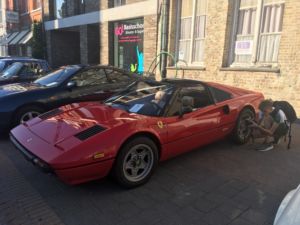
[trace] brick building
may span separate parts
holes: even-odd
[[[56,0],[54,1],[44,1],[44,15],[47,45],[48,60],[54,67],[67,64],[83,63],[84,64],[112,64],[129,70],[141,72],[150,65],[150,61],[156,56],[157,22],[157,0],[147,0],[143,1],[131,0],[123,1],[125,0],[88,0],[84,1],[80,0]]]
[[[19,16],[18,11],[17,13],[18,8],[18,4],[16,4],[16,1],[10,0],[0,1],[0,10],[1,8],[0,15],[0,56],[3,56],[8,55],[8,45],[9,41],[14,37],[10,35],[14,32],[18,30]]]
[[[111,64],[135,71],[147,70],[154,57],[160,52],[162,43],[166,43],[166,50],[175,57],[175,63],[170,58],[167,62],[167,76],[173,76],[204,80],[214,81],[263,92],[267,98],[290,100],[300,114],[300,35],[300,0],[294,0],[150,0],[79,0],[75,1],[67,0],[56,0],[44,2],[45,23],[49,61],[54,66],[77,63],[93,63]],[[163,23],[168,28],[163,30]]]
[[[177,56],[178,77],[182,77],[207,81],[214,81],[263,92],[267,98],[289,100],[296,108],[299,115],[300,113],[300,26],[300,0],[294,0],[170,0],[169,29],[168,51],[173,53]],[[176,71],[174,62],[168,62],[168,76],[174,76]]]
[[[30,41],[32,37],[32,32],[31,28],[34,21],[42,21],[42,0],[6,0],[1,2],[3,8],[2,13],[4,13],[3,20],[3,30],[2,37],[0,41],[0,45],[3,50],[2,55],[21,56],[31,56],[31,50]]]

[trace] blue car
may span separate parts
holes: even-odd
[[[24,63],[39,64],[43,70],[48,71],[50,70],[50,68],[46,60],[30,58],[28,57],[2,57],[4,58],[0,58],[0,73],[6,69],[7,67],[16,62]]]
[[[18,83],[31,82],[44,75],[50,72],[50,68],[47,62],[48,61],[35,59],[27,58],[14,58],[10,58],[0,59],[0,85],[2,85],[14,83]]]

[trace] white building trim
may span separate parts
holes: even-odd
[[[140,2],[126,5],[93,12],[69,17],[45,22],[45,28],[47,31],[52,30],[71,27],[76,26],[112,21],[122,20],[150,15],[154,15],[157,14],[158,0],[147,0]]]

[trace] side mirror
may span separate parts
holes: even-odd
[[[76,87],[77,85],[76,81],[69,81],[67,84],[67,88],[70,90]]]

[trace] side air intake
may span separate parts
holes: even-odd
[[[105,130],[105,128],[98,125],[94,125],[96,126],[93,126],[75,135],[75,137],[82,141],[83,141],[101,132]]]

